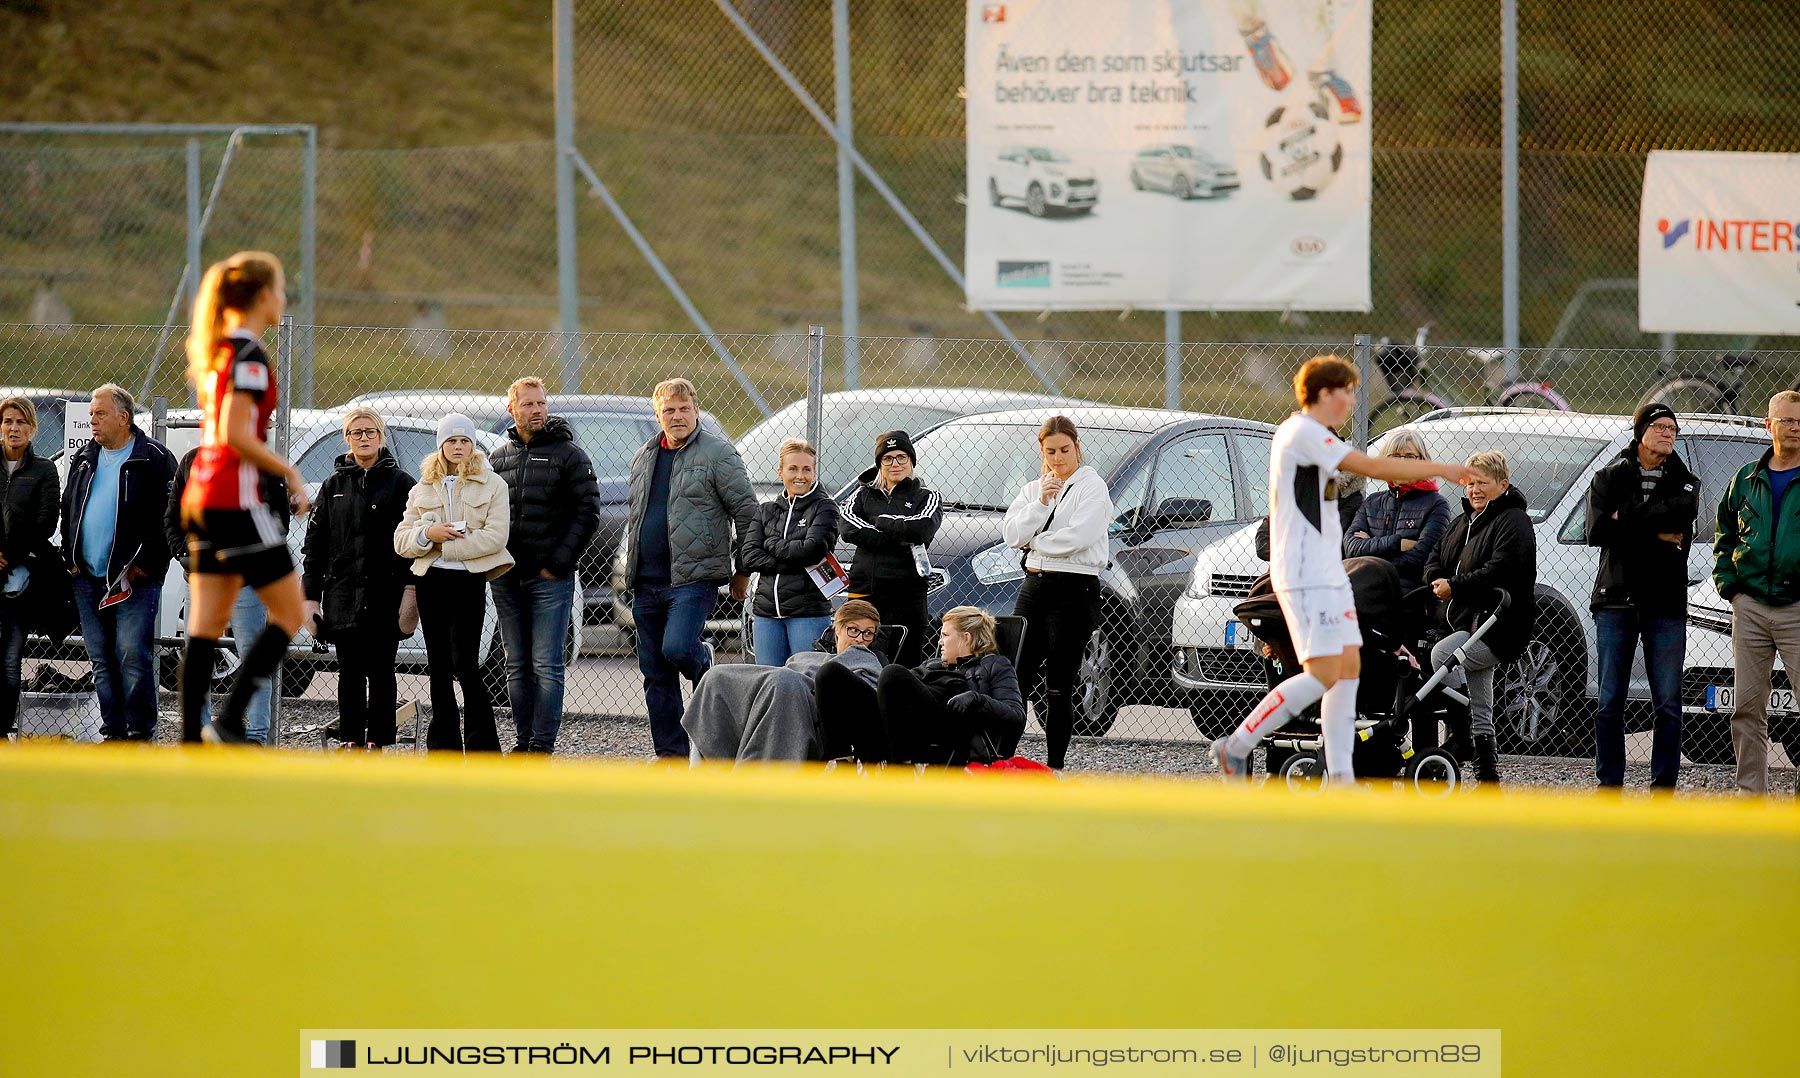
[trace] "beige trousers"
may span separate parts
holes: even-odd
[[[1768,606],[1740,593],[1733,597],[1734,708],[1730,723],[1740,792],[1762,794],[1768,790],[1768,763],[1771,745],[1768,733],[1767,708],[1774,659],[1778,651],[1790,678],[1800,678],[1800,605]]]

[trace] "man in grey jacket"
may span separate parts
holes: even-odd
[[[718,585],[729,580],[732,600],[743,601],[749,579],[737,569],[736,549],[758,506],[745,467],[731,442],[701,429],[696,389],[688,379],[676,378],[657,384],[651,398],[662,433],[637,452],[630,468],[630,503],[625,533],[626,579],[632,585],[638,656],[656,757],[688,758],[690,741],[683,727],[679,677],[697,684],[712,663],[711,650],[700,638],[716,602]]]

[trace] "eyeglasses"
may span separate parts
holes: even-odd
[[[894,453],[881,458],[880,463],[884,466],[898,466],[904,464],[909,463],[911,459],[907,454],[901,453]]]
[[[1673,423],[1660,421],[1649,424],[1648,431],[1673,436],[1679,433],[1679,426]]]
[[[1770,417],[1769,421],[1771,425],[1776,425],[1793,428],[1800,428],[1800,418]]]
[[[854,641],[870,642],[877,635],[878,629],[864,629],[847,625],[843,630],[846,637]]]
[[[346,438],[359,440],[379,437],[381,431],[376,428],[357,428],[344,431]]]
[[[1389,455],[1394,459],[1415,460],[1425,459],[1420,454],[1407,452],[1397,452]]]

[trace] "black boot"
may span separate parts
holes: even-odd
[[[1500,775],[1498,771],[1496,739],[1494,735],[1475,735],[1473,739],[1475,760],[1475,778],[1482,783],[1500,783]]]

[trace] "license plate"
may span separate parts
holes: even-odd
[[[1728,711],[1733,709],[1735,705],[1734,689],[1730,686],[1711,685],[1706,688],[1706,708],[1710,711]],[[1771,712],[1796,712],[1796,695],[1793,689],[1777,689],[1771,691],[1766,708]]]
[[[1250,642],[1252,634],[1247,631],[1241,623],[1235,620],[1227,620],[1224,626],[1224,643],[1227,648],[1251,648]]]

